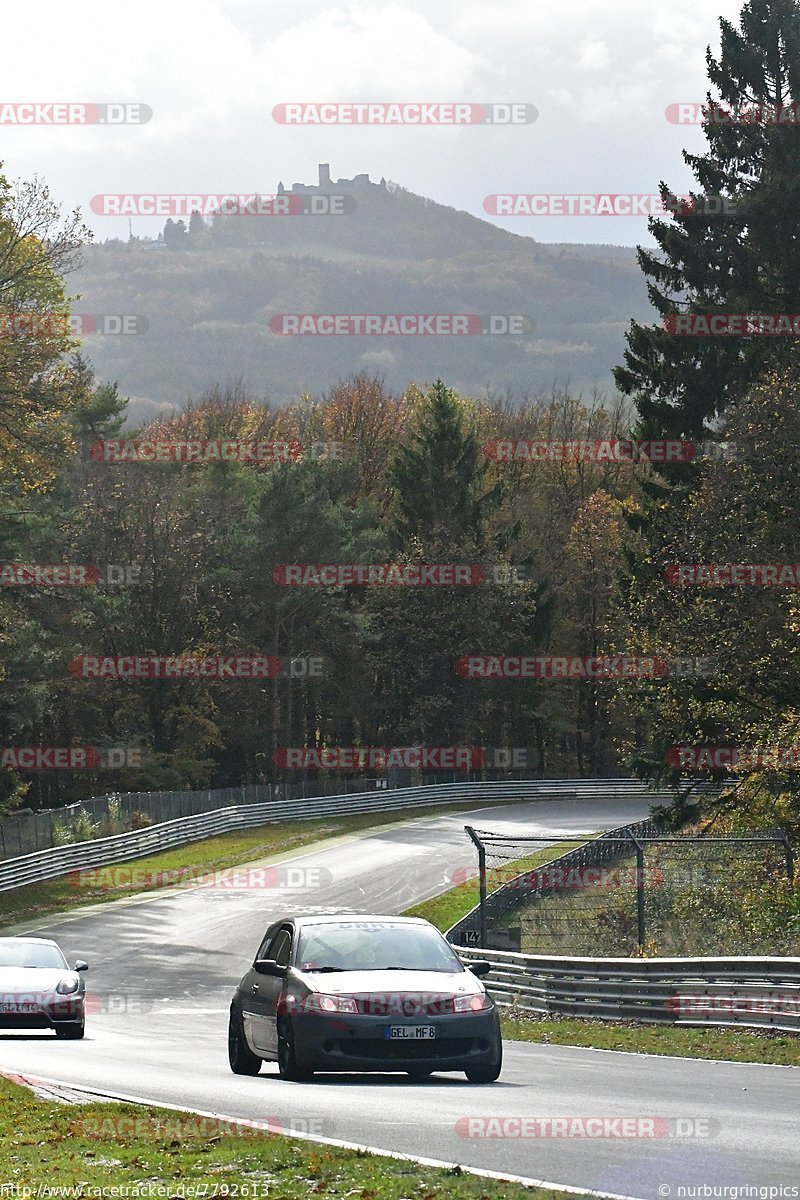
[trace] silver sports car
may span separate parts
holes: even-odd
[[[82,973],[88,970],[88,964],[79,959],[72,970],[58,945],[52,940],[30,937],[0,937],[0,1028],[22,1029],[53,1029],[58,1037],[76,1039],[84,1037],[85,1019],[85,986]]]

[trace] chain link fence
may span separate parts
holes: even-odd
[[[650,820],[615,830],[558,856],[556,846],[577,839],[540,836],[511,836],[465,827],[477,849],[480,904],[454,931],[460,943],[523,953],[589,956],[800,954],[800,894],[794,884],[794,851],[781,830],[744,837],[720,837],[691,834],[664,835]]]

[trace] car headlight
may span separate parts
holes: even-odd
[[[67,976],[60,980],[56,988],[57,993],[63,995],[75,994],[79,990],[80,984],[80,979],[76,976]]]
[[[491,1001],[489,997],[486,993],[479,993],[468,995],[459,995],[454,998],[454,1010],[456,1013],[463,1012],[475,1012],[484,1010],[491,1007]]]
[[[338,995],[317,993],[308,997],[305,1006],[313,1011],[328,1013],[345,1013],[356,1014],[358,1010],[357,1002],[353,997]]]

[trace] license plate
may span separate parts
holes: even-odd
[[[34,1003],[4,1003],[0,1005],[0,1012],[7,1013],[34,1013],[38,1011],[38,1006]]]
[[[431,1039],[435,1038],[436,1034],[435,1027],[431,1026],[389,1026],[386,1030],[386,1038],[389,1040],[410,1040]]]

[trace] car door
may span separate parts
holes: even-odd
[[[241,1001],[242,1018],[246,1036],[252,1050],[259,1052],[262,1048],[266,1038],[264,1028],[264,1012],[261,993],[262,976],[251,967],[240,983],[239,990]],[[274,941],[279,925],[275,924],[268,929],[253,961],[269,957],[269,949]]]
[[[277,1016],[280,998],[285,987],[285,979],[280,975],[262,975],[254,973],[255,982],[252,989],[253,1007],[256,1017],[253,1027],[258,1050],[266,1056],[275,1059],[277,1055]],[[292,948],[292,931],[290,926],[285,925],[280,928],[267,946],[264,953],[259,952],[259,957],[274,960],[281,968],[289,965]]]

